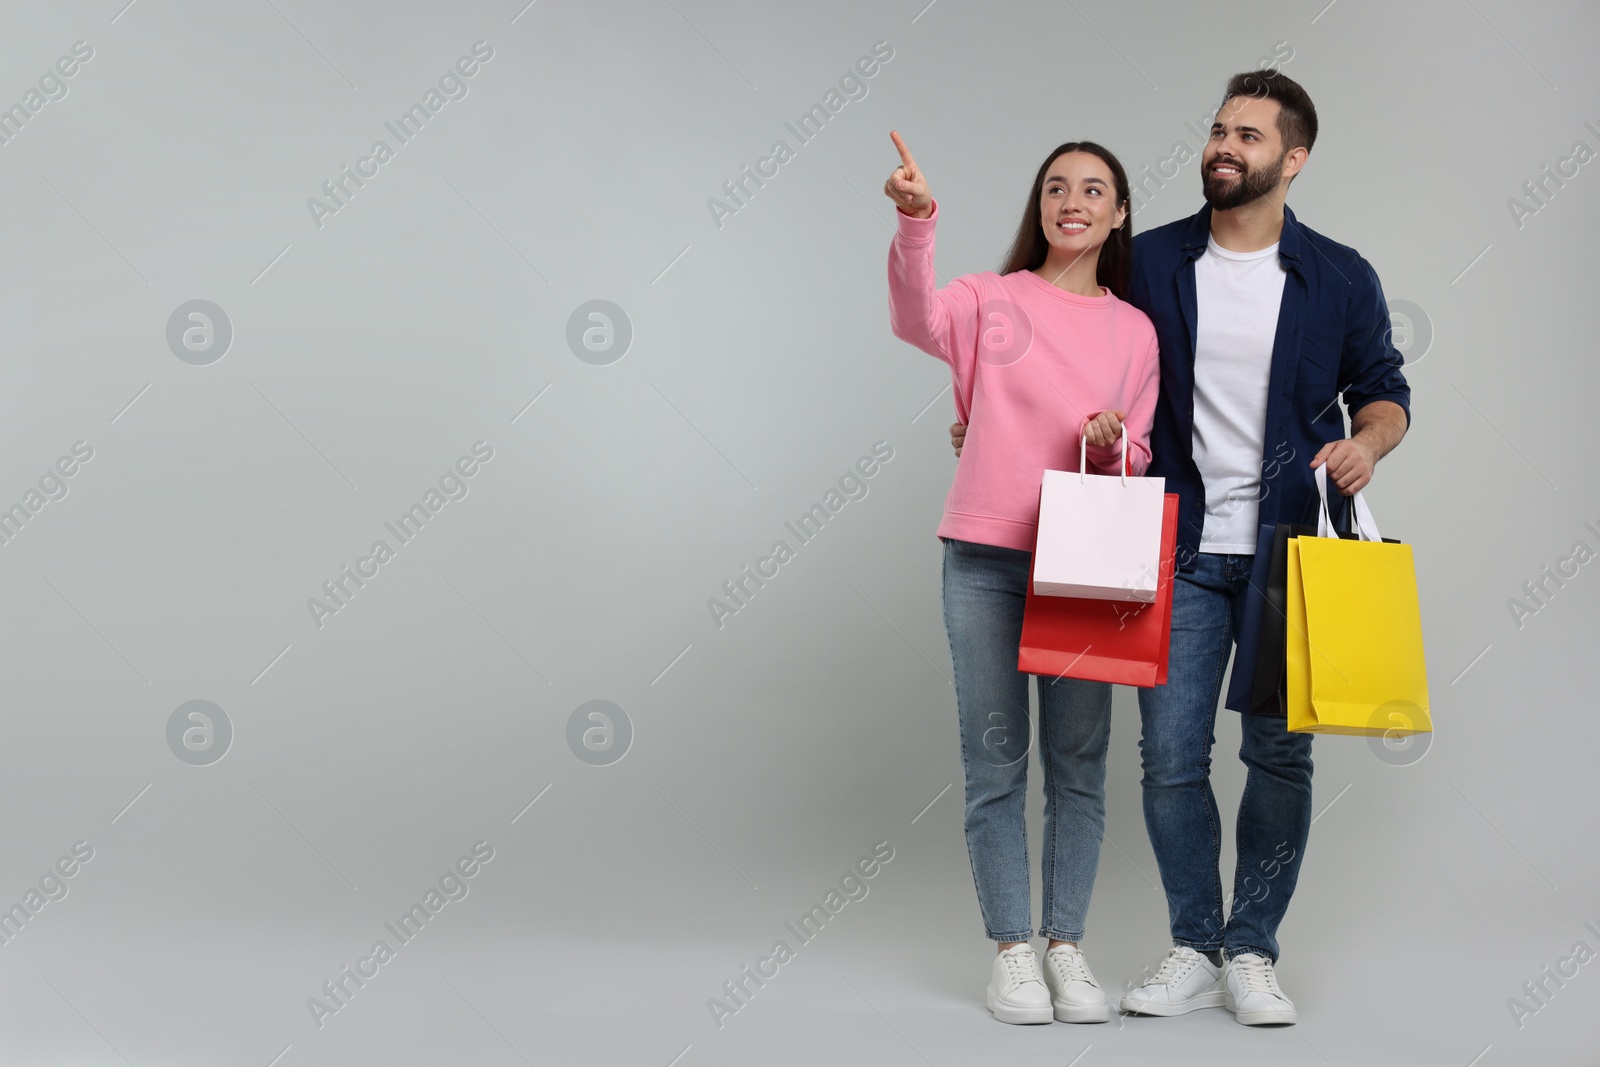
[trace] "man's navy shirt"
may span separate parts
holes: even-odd
[[[1347,437],[1344,418],[1335,400],[1340,393],[1351,415],[1373,400],[1391,400],[1405,411],[1409,429],[1409,387],[1401,371],[1403,358],[1392,343],[1389,311],[1374,270],[1354,249],[1333,241],[1297,222],[1287,205],[1277,253],[1286,273],[1271,360],[1260,483],[1258,523],[1315,523],[1319,504],[1310,460],[1326,443]],[[1180,570],[1192,570],[1199,548],[1206,511],[1205,485],[1193,457],[1194,365],[1198,314],[1194,262],[1207,248],[1212,209],[1207,205],[1194,215],[1135,236],[1129,302],[1149,315],[1159,342],[1160,385],[1150,442],[1152,459],[1146,475],[1166,478],[1166,490],[1180,496],[1176,557]],[[1349,502],[1329,480],[1331,517],[1338,529],[1347,529]]]

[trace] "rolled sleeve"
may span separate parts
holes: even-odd
[[[1393,344],[1391,317],[1377,275],[1364,257],[1352,286],[1346,320],[1348,324],[1341,361],[1341,395],[1351,417],[1364,406],[1378,400],[1388,400],[1400,406],[1405,413],[1408,430],[1410,423],[1410,388],[1403,374],[1404,357]]]

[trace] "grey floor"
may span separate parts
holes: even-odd
[[[704,799],[644,763],[585,796],[581,779],[483,820],[495,853],[406,945],[386,930],[459,854],[457,828],[427,824],[394,841],[404,861],[396,873],[360,847],[345,853],[313,845],[268,810],[251,818],[192,811],[177,821],[192,837],[176,842],[163,803],[193,801],[152,791],[103,830],[95,855],[0,953],[0,1063],[64,1065],[535,1065],[968,1064],[1137,1064],[1590,1065],[1600,1062],[1600,977],[1583,968],[1517,1028],[1505,1001],[1590,933],[1536,868],[1424,761],[1402,769],[1376,763],[1360,739],[1318,738],[1318,814],[1296,898],[1282,930],[1281,982],[1301,1012],[1297,1027],[1243,1028],[1222,1008],[1171,1019],[1120,1017],[1104,1025],[1009,1026],[992,1020],[982,998],[994,946],[981,936],[954,788],[908,799],[900,819],[797,812],[823,842],[758,832],[711,841],[660,798],[713,824]],[[1118,692],[1107,835],[1084,948],[1101,983],[1116,995],[1165,951],[1164,912],[1130,767],[1136,736],[1132,694]],[[878,839],[892,843],[894,856],[805,944],[787,930]],[[394,956],[317,1026],[307,1001],[381,937],[395,947]],[[718,1027],[707,1003],[782,938],[794,955]],[[1238,801],[1237,723],[1220,718],[1215,782],[1227,818]],[[1409,775],[1414,827],[1438,826],[1437,834],[1362,834],[1394,804],[1394,775]],[[1556,878],[1583,877],[1588,853],[1545,861]],[[1504,926],[1485,926],[1484,893],[1505,899]],[[1028,818],[1037,842],[1040,800],[1033,795]]]
[[[336,942],[237,929],[185,937],[128,929],[56,937],[8,962],[0,1063],[98,1066],[117,1064],[487,1065],[542,1064],[624,1065],[865,1064],[1121,1063],[1446,1065],[1487,1064],[1593,1065],[1597,1060],[1594,989],[1568,988],[1520,1033],[1508,1032],[1503,1007],[1483,987],[1485,974],[1512,972],[1514,952],[1461,940],[1420,953],[1396,946],[1345,945],[1281,964],[1281,979],[1301,1010],[1296,1027],[1245,1028],[1221,1008],[1172,1019],[1119,1017],[1104,1025],[1009,1026],[994,1021],[982,1004],[989,947],[970,937],[920,934],[905,927],[905,915],[917,914],[914,860],[860,904],[864,914],[841,913],[834,928],[803,949],[719,1031],[702,1002],[756,952],[750,940],[674,945],[613,930],[581,941],[520,933],[466,937],[444,930],[404,949],[318,1031],[302,1005],[338,953]],[[1093,950],[1091,959],[1106,986],[1136,975],[1145,958],[1126,943]]]

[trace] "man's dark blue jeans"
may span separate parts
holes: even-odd
[[[1230,913],[1225,918],[1219,867],[1222,826],[1209,777],[1215,722],[1224,675],[1242,617],[1254,556],[1199,552],[1190,571],[1179,571],[1174,582],[1168,680],[1165,684],[1138,690],[1142,722],[1143,801],[1147,828],[1167,896],[1172,940],[1202,952],[1221,949],[1226,959],[1248,951],[1278,961],[1277,928],[1289,907],[1311,822],[1312,734],[1287,732],[1285,719],[1243,714],[1240,756],[1248,769],[1236,824],[1237,860]]]

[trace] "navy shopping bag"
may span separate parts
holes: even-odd
[[[1280,524],[1260,526],[1250,582],[1236,645],[1234,662],[1224,706],[1240,712],[1287,718],[1285,655],[1287,619],[1287,541],[1294,537],[1318,535],[1316,525]],[[1346,539],[1357,539],[1357,533],[1335,530],[1334,535]]]
[[[1277,601],[1272,599],[1274,546],[1284,542],[1289,528],[1287,524],[1262,524],[1259,528],[1254,559],[1224,707],[1240,712],[1286,717],[1286,705],[1280,695],[1283,691],[1286,584],[1286,550],[1280,549],[1280,568],[1277,574]],[[1282,529],[1284,538],[1277,536]]]

